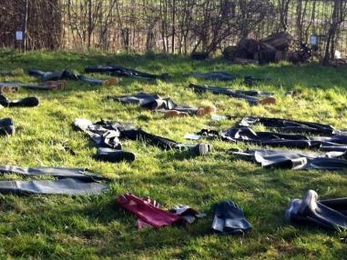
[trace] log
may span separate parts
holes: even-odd
[[[288,50],[289,46],[293,43],[294,39],[289,33],[285,32],[278,32],[280,33],[275,33],[267,37],[260,40],[261,43],[265,43],[268,44],[281,51]]]
[[[257,40],[251,39],[244,39],[239,42],[238,47],[239,49],[243,49],[247,51],[249,54],[253,54],[253,55],[259,51],[260,49],[260,44]]]

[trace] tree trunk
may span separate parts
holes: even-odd
[[[23,43],[23,51],[25,52],[27,50],[28,44],[28,14],[29,4],[29,0],[25,0],[25,10],[24,23],[23,38],[24,36]]]
[[[171,44],[172,42],[171,51],[173,55],[175,52],[175,24],[176,20],[175,22],[176,6],[176,1],[174,0],[172,0],[172,35],[171,39],[172,37]]]
[[[332,21],[329,30],[326,45],[325,52],[323,60],[323,65],[329,65],[330,61],[330,59],[334,59],[335,46],[335,42],[337,35],[338,30],[340,26],[344,19],[344,15],[343,0],[334,0],[334,4],[332,16]]]

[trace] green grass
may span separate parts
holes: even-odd
[[[316,226],[294,226],[284,221],[284,212],[289,201],[294,198],[301,198],[308,189],[315,189],[322,198],[346,197],[347,172],[274,170],[262,169],[258,165],[237,159],[227,152],[232,148],[248,148],[246,144],[231,144],[216,140],[211,141],[216,149],[207,157],[191,157],[177,151],[164,151],[142,142],[123,141],[123,149],[136,153],[137,159],[132,163],[111,163],[95,161],[92,157],[97,150],[86,135],[73,129],[71,125],[75,118],[84,118],[96,121],[101,118],[131,123],[147,131],[185,143],[183,136],[187,133],[194,133],[204,128],[219,130],[234,126],[239,120],[212,121],[209,117],[190,117],[165,120],[162,114],[143,110],[138,107],[102,99],[108,95],[134,94],[141,91],[155,93],[171,98],[179,104],[198,106],[215,104],[219,114],[267,116],[326,123],[340,129],[347,128],[346,68],[323,67],[315,64],[299,67],[284,63],[259,67],[251,65],[243,66],[229,64],[219,58],[206,61],[194,61],[178,56],[154,55],[119,55],[96,53],[20,53],[4,50],[0,54],[0,69],[35,68],[46,70],[59,70],[70,67],[81,74],[86,66],[110,63],[154,73],[168,72],[174,77],[167,82],[160,81],[153,83],[124,78],[120,84],[111,87],[91,85],[70,81],[67,90],[52,92],[44,92],[24,90],[6,96],[12,99],[35,95],[41,100],[40,106],[33,108],[5,108],[0,111],[0,118],[13,117],[18,130],[13,137],[0,137],[1,151],[0,164],[18,165],[26,167],[50,166],[85,167],[95,172],[113,179],[109,192],[99,196],[26,196],[0,195],[0,259],[272,259],[343,259],[346,255],[345,233],[324,230]],[[185,203],[196,209],[208,213],[206,217],[189,226],[137,230],[135,217],[116,206],[115,201],[119,194],[128,192],[154,198],[166,209]],[[276,93],[279,103],[271,106],[250,106],[243,101],[207,93],[198,94],[186,89],[190,82],[224,86],[236,89],[250,89],[240,81],[233,83],[203,81],[183,75],[193,71],[204,72],[226,70],[241,79],[247,75],[272,79],[253,88]],[[243,207],[247,218],[253,225],[253,230],[242,236],[215,235],[210,229],[213,217],[213,207],[217,203],[230,198]],[[7,79],[28,82],[37,80],[27,75]],[[292,97],[284,94],[293,89],[299,94]],[[11,175],[1,177],[2,180],[20,177]],[[105,78],[102,74],[94,77]]]

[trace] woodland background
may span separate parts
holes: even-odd
[[[330,58],[334,58],[335,49],[346,55],[347,23],[346,19],[347,9],[346,0],[166,0],[10,0],[1,0],[0,15],[0,47],[21,48],[28,50],[46,49],[53,50],[61,49],[82,51],[91,49],[105,51],[121,51],[141,53],[148,52],[159,52],[181,54],[189,54],[194,51],[201,51],[213,54],[227,46],[234,45],[242,39],[247,38],[258,39],[279,31],[286,31],[293,35],[297,41],[310,42],[311,35],[317,35],[322,55]],[[24,42],[16,42],[15,32],[19,30],[24,31],[26,36]]]

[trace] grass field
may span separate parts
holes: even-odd
[[[117,86],[95,86],[70,80],[67,89],[60,91],[41,91],[23,90],[6,96],[13,99],[36,95],[40,100],[40,106],[32,108],[4,108],[0,110],[0,118],[13,117],[18,132],[12,137],[0,137],[1,148],[0,165],[17,165],[25,167],[52,166],[85,167],[96,173],[112,178],[109,192],[98,196],[46,196],[42,195],[30,196],[0,195],[0,259],[290,259],[347,259],[346,232],[328,231],[313,225],[295,226],[285,221],[284,212],[291,199],[302,198],[308,189],[316,190],[321,198],[347,197],[347,172],[275,170],[263,169],[258,165],[235,158],[228,150],[235,148],[245,149],[252,146],[240,143],[234,144],[213,140],[214,151],[205,157],[190,157],[186,153],[177,151],[165,151],[140,141],[122,141],[123,149],[134,152],[137,157],[133,163],[110,163],[93,160],[96,147],[86,135],[73,129],[72,124],[75,118],[84,118],[96,121],[102,118],[131,123],[149,132],[182,142],[192,142],[184,139],[185,133],[195,133],[204,128],[220,130],[235,126],[239,120],[212,121],[210,117],[192,117],[164,119],[162,113],[143,110],[134,105],[126,105],[103,99],[108,95],[134,94],[140,91],[159,94],[164,97],[170,97],[179,104],[197,106],[216,105],[218,115],[228,115],[243,116],[247,115],[276,117],[330,124],[339,129],[347,128],[347,68],[323,67],[319,65],[295,66],[283,63],[259,67],[252,65],[243,66],[230,64],[219,58],[206,61],[193,61],[183,57],[159,55],[119,55],[92,53],[88,54],[35,52],[24,54],[3,50],[0,54],[0,69],[31,68],[57,71],[68,67],[81,74],[86,66],[110,63],[157,74],[167,72],[173,76],[169,81],[147,82],[124,77]],[[118,207],[115,203],[117,196],[130,191],[139,196],[149,196],[159,201],[163,208],[168,209],[179,204],[185,204],[206,213],[206,217],[184,227],[175,226],[156,229],[147,228],[138,230],[136,226],[136,218]],[[185,88],[191,83],[225,86],[235,89],[250,89],[242,83],[242,78],[247,75],[272,79],[257,85],[254,89],[275,93],[278,101],[276,105],[262,106],[251,106],[244,101],[208,93],[198,94]],[[211,227],[215,203],[231,199],[244,208],[246,218],[254,226],[251,231],[241,236],[224,235],[213,233]],[[238,77],[240,81],[233,83],[199,80],[185,75],[191,72],[207,72],[224,70]],[[38,80],[26,75],[6,79],[32,83]],[[16,175],[4,175],[0,180],[19,179]],[[296,96],[286,95],[286,91],[295,91]],[[100,74],[93,76],[101,78],[108,77]]]

